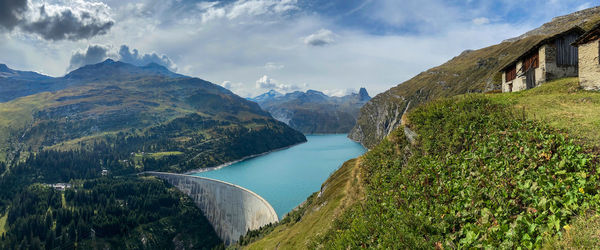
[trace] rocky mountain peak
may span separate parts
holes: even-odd
[[[371,98],[368,93],[366,89],[367,88],[361,87],[358,94],[359,96],[359,100],[362,101],[367,101],[371,99]]]
[[[9,72],[11,71],[6,64],[0,64],[0,72]]]

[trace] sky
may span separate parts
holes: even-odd
[[[556,17],[597,5],[592,0],[327,0],[102,0],[0,0],[0,62],[19,70],[30,70],[53,76],[61,76],[84,65],[97,63],[109,58],[143,66],[154,61],[178,73],[200,78],[220,85],[243,97],[255,96],[273,89],[282,92],[313,89],[337,96],[354,92],[365,86],[371,95],[380,93],[407,80],[421,72],[443,63],[467,49],[477,49],[492,45],[535,28]]]

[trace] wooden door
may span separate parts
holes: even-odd
[[[527,89],[531,89],[531,88],[535,87],[536,82],[535,75],[535,68],[530,68],[526,73],[526,87]]]

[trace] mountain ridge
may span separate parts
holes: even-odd
[[[359,110],[370,98],[365,88],[361,88],[359,92],[340,97],[333,96],[329,96],[320,91],[315,90],[299,91],[295,91],[284,95],[272,90],[266,93],[250,99],[257,102],[261,107],[269,112],[274,118],[287,124],[293,128],[306,134],[317,133],[348,133],[354,125]]]
[[[164,152],[180,152],[176,155],[163,158],[170,164],[146,163],[149,168],[158,168],[165,171],[180,172],[196,168],[209,167],[305,141],[305,136],[273,118],[257,104],[240,97],[220,86],[201,79],[176,74],[157,64],[139,66],[108,60],[97,64],[84,66],[66,75],[54,88],[63,87],[26,96],[0,104],[0,141],[3,145],[0,149],[0,159],[15,160],[26,156],[28,149],[41,150],[94,150],[98,143],[111,143],[125,151]]]

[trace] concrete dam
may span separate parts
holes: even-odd
[[[193,199],[215,230],[218,236],[228,245],[238,241],[241,235],[245,235],[248,230],[254,230],[270,223],[278,222],[278,217],[275,211],[267,201],[255,193],[242,187],[229,183],[217,180],[202,177],[178,174],[158,172],[146,172],[146,174],[155,176],[168,182]]]

